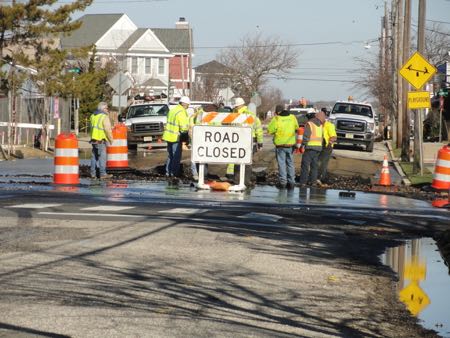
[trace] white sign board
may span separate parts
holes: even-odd
[[[192,162],[199,163],[248,164],[252,164],[252,154],[253,140],[251,127],[197,125],[193,127],[192,147],[191,156]]]

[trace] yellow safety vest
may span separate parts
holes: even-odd
[[[296,132],[298,128],[298,123],[296,117],[291,114],[286,116],[281,116],[279,115],[274,117],[271,121],[268,126],[268,132],[274,135],[274,141],[273,139],[275,145],[291,145],[293,146],[296,142]]]
[[[92,114],[90,117],[91,132],[90,130],[91,138],[93,140],[101,141],[103,140],[107,140],[107,137],[104,129],[103,122],[106,117],[107,117],[106,114],[102,113],[97,113],[99,114]]]
[[[323,126],[323,137],[325,142],[325,146],[328,147],[329,145],[329,141],[331,137],[337,137],[336,130],[334,124],[329,121],[326,121]],[[335,146],[333,145],[335,144],[331,144],[331,147]]]
[[[309,125],[311,130],[311,133],[307,146],[314,147],[322,147],[323,133],[323,129],[322,125],[318,126],[312,122],[308,122]]]
[[[257,139],[256,140],[257,143],[263,143],[263,132],[262,125],[260,119],[256,116],[257,115],[249,110],[248,110],[247,106],[244,106],[239,109],[234,111],[236,112],[234,113],[251,115],[254,119],[254,122],[252,126],[251,124],[252,130],[252,136]]]
[[[187,132],[189,129],[189,120],[188,115],[186,111],[183,106],[179,105],[171,109],[168,114],[164,132],[162,138],[165,142],[178,142],[179,138],[180,132]]]

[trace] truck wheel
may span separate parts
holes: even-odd
[[[368,152],[373,152],[374,145],[374,141],[371,141],[368,145],[367,143],[366,150]]]

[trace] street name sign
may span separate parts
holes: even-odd
[[[415,52],[403,66],[399,72],[401,76],[411,84],[414,88],[419,89],[436,73],[437,69],[431,64],[419,53]]]
[[[252,164],[252,154],[253,140],[251,127],[230,126],[195,125],[193,129],[191,158],[193,162],[197,163],[248,164]]]
[[[411,91],[413,92],[408,92],[408,100],[407,98],[408,109],[414,109],[431,108],[430,95],[431,94],[427,91]]]

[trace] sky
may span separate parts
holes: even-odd
[[[284,43],[294,45],[299,51],[298,67],[293,69],[287,80],[272,80],[270,84],[282,91],[284,98],[297,100],[305,96],[309,101],[346,99],[350,94],[355,98],[366,99],[360,89],[356,88],[352,81],[362,76],[359,64],[355,63],[356,58],[375,58],[379,47],[378,40],[381,29],[381,18],[384,14],[384,0],[231,0],[222,1],[212,0],[94,0],[93,4],[84,13],[77,13],[76,18],[84,14],[115,13],[126,13],[138,27],[157,28],[173,28],[180,17],[185,17],[193,30],[194,51],[193,66],[197,66],[215,59],[222,48],[238,44],[244,36],[259,33],[264,37],[275,37]],[[432,20],[450,22],[450,0],[428,0],[426,18]],[[418,0],[412,0],[412,22],[417,24]],[[442,26],[450,30],[450,23]],[[370,42],[371,48],[363,48]]]

